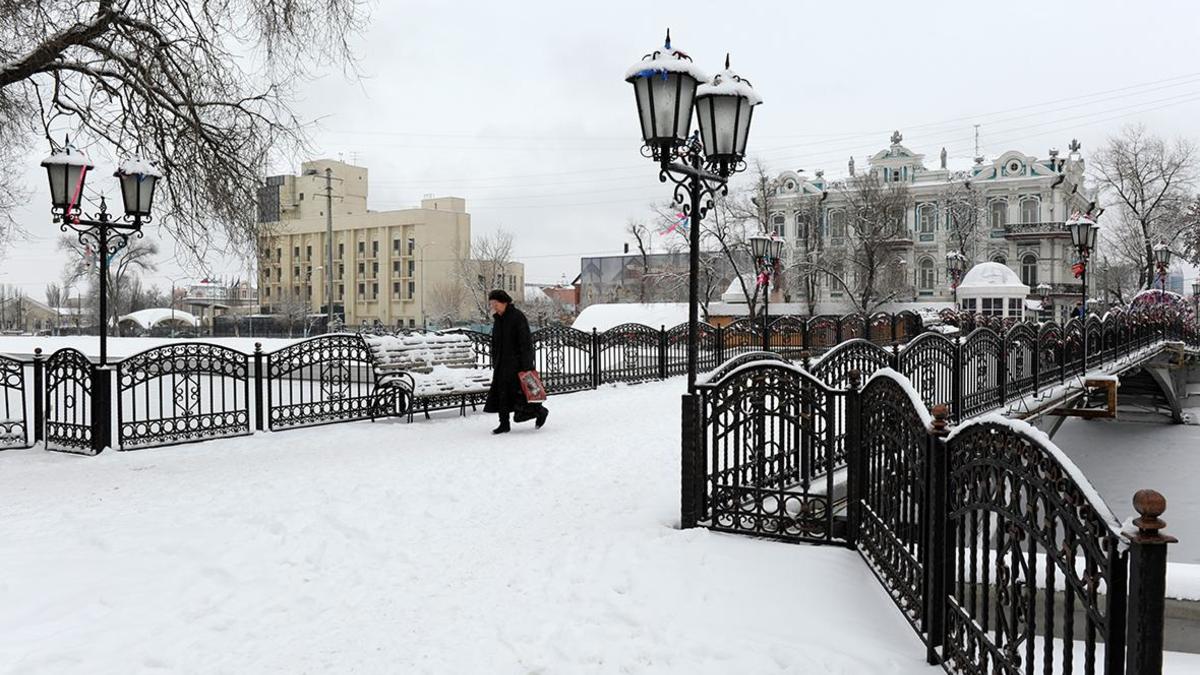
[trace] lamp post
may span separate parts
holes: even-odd
[[[948,252],[946,256],[947,272],[951,282],[952,294],[956,312],[958,311],[957,292],[957,288],[960,283],[966,268],[967,260],[965,256],[958,250]]]
[[[1172,253],[1168,246],[1165,242],[1161,242],[1153,247],[1153,252],[1160,289],[1160,301],[1165,300],[1165,296],[1167,276]]]
[[[1194,317],[1197,327],[1200,328],[1200,278],[1192,282],[1193,301],[1195,309],[1194,313]]]
[[[425,243],[418,247],[420,251],[420,256],[419,260],[420,268],[420,285],[421,289],[420,310],[422,321],[422,330],[427,332],[428,328],[424,302],[427,291],[425,284],[425,251],[426,247],[437,244],[433,241]]]
[[[1094,220],[1089,214],[1081,215],[1075,211],[1066,223],[1074,246],[1079,257],[1077,270],[1081,281],[1081,295],[1080,318],[1085,324],[1082,331],[1083,363],[1083,373],[1087,372],[1088,334],[1086,325],[1088,296],[1087,277],[1087,266],[1090,256],[1094,250],[1099,229]]]
[[[626,71],[625,78],[634,88],[643,141],[642,155],[659,163],[659,181],[674,183],[674,199],[688,219],[689,257],[688,394],[694,393],[698,355],[698,317],[700,225],[717,192],[726,192],[728,176],[745,169],[744,155],[754,108],[763,101],[748,82],[730,70],[728,54],[724,70],[710,79],[695,65],[687,54],[671,47],[669,30],[663,47],[646,55]],[[698,116],[698,131],[692,133],[693,108]]]
[[[762,334],[762,351],[769,351],[769,307],[770,285],[771,279],[777,272],[777,268],[782,255],[783,240],[777,237],[759,234],[749,237],[752,255],[754,259],[757,272],[757,286],[763,290],[764,303],[763,307]]]
[[[1036,290],[1041,304],[1040,309],[1040,313],[1042,320],[1051,319],[1053,318],[1051,299],[1052,288],[1048,283],[1043,282],[1036,285]]]
[[[127,245],[130,236],[143,236],[142,225],[151,220],[151,209],[155,185],[162,175],[151,163],[138,159],[127,159],[119,165],[114,175],[120,181],[125,216],[118,222],[108,213],[105,199],[101,197],[98,211],[93,219],[83,218],[82,203],[83,191],[87,174],[94,166],[82,152],[72,152],[68,139],[63,148],[55,151],[40,164],[46,168],[49,179],[53,220],[63,232],[74,231],[80,244],[95,243],[100,264],[99,297],[100,333],[100,365],[105,365],[107,358],[107,313],[108,271],[110,258]]]

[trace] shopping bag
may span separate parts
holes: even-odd
[[[519,382],[527,401],[531,403],[542,402],[546,401],[546,391],[536,370],[531,370],[527,371],[522,371],[518,373]]]

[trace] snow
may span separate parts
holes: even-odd
[[[445,414],[421,425],[390,421],[352,423],[87,458],[29,450],[0,452],[0,490],[4,495],[3,574],[0,579],[0,662],[12,673],[238,672],[243,673],[843,673],[929,674],[922,644],[857,553],[838,547],[799,546],[677,527],[679,398],[683,379],[551,398],[549,425],[540,431],[523,424],[506,436],[492,437],[493,416]]]
[[[902,374],[889,367],[885,367],[878,370],[868,378],[864,385],[864,389],[875,379],[881,377],[887,377],[898,383],[908,396],[913,406],[918,412],[926,429],[932,428],[933,419],[922,398],[913,386],[910,380]]]
[[[656,329],[662,327],[671,328],[681,324],[686,324],[688,319],[688,303],[602,303],[590,305],[580,312],[572,325],[575,329],[587,332],[594,330],[601,332],[625,323],[642,324]]]
[[[989,261],[976,264],[966,274],[957,289],[961,297],[965,290],[970,298],[970,292],[983,290],[992,294],[1020,294],[1022,298],[1029,294],[1029,287],[1021,282],[1016,273],[1004,264]]]
[[[41,161],[41,166],[61,164],[73,165],[77,166],[86,165],[89,169],[95,166],[84,152],[76,150],[72,152],[56,151]]]
[[[687,54],[680,50],[668,47],[663,47],[655,50],[628,68],[625,73],[625,81],[631,81],[640,77],[668,72],[688,73],[699,83],[708,82],[709,76],[695,64]]]
[[[947,437],[947,442],[952,442],[954,438],[964,431],[980,424],[993,424],[1005,427],[1025,435],[1037,442],[1056,460],[1066,473],[1075,483],[1100,517],[1105,520],[1111,531],[1120,537],[1122,523],[1115,515],[1084,473],[1070,458],[1045,432],[1021,420],[1009,419],[1000,413],[992,412],[973,418],[962,424],[955,427]]]
[[[696,97],[707,96],[741,96],[748,99],[749,105],[753,106],[763,103],[762,98],[747,81],[743,80],[731,70],[727,69],[714,76],[712,80],[700,85],[696,92]]]
[[[161,323],[174,321],[189,324],[193,326],[199,326],[200,322],[198,318],[191,314],[177,309],[173,310],[169,308],[148,308],[118,317],[119,322],[131,321],[145,329],[149,329]]]
[[[162,175],[158,168],[152,162],[139,158],[134,157],[123,160],[118,166],[116,173],[117,176],[132,175],[139,175],[161,179]]]

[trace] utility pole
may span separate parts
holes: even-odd
[[[326,194],[327,207],[326,212],[327,216],[326,229],[326,293],[327,317],[326,332],[332,330],[334,320],[333,307],[333,232],[332,225],[333,221],[332,204],[332,170],[328,166],[325,170]]]

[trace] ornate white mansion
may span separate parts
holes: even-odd
[[[962,249],[968,258],[967,267],[986,261],[1002,263],[1012,269],[1030,290],[1030,300],[1036,299],[1036,287],[1043,282],[1051,287],[1057,314],[1071,311],[1080,294],[1080,287],[1071,270],[1075,254],[1064,223],[1073,211],[1087,212],[1093,196],[1083,188],[1084,163],[1075,140],[1064,158],[1054,149],[1043,160],[1011,150],[988,162],[979,156],[968,170],[953,171],[946,168],[946,151],[942,149],[939,169],[925,168],[922,156],[901,145],[902,137],[898,131],[891,136],[891,145],[872,156],[866,170],[876,175],[881,184],[904,183],[908,194],[904,220],[907,232],[888,242],[895,255],[885,276],[888,294],[895,293],[892,304],[919,302],[951,304],[953,299],[946,254]],[[794,170],[779,174],[769,206],[773,231],[785,239],[790,263],[805,250],[804,239],[808,237],[808,251],[816,247],[824,264],[839,267],[854,236],[846,221],[847,181],[827,181],[820,170],[811,178]],[[843,311],[849,308],[842,286],[821,275],[817,286],[821,311]],[[819,232],[807,233],[805,212],[811,215],[814,199],[818,206]],[[962,244],[963,220],[970,221],[971,243]],[[804,300],[802,290],[789,291],[787,299],[795,303]],[[857,176],[852,158],[848,168],[851,176]]]

